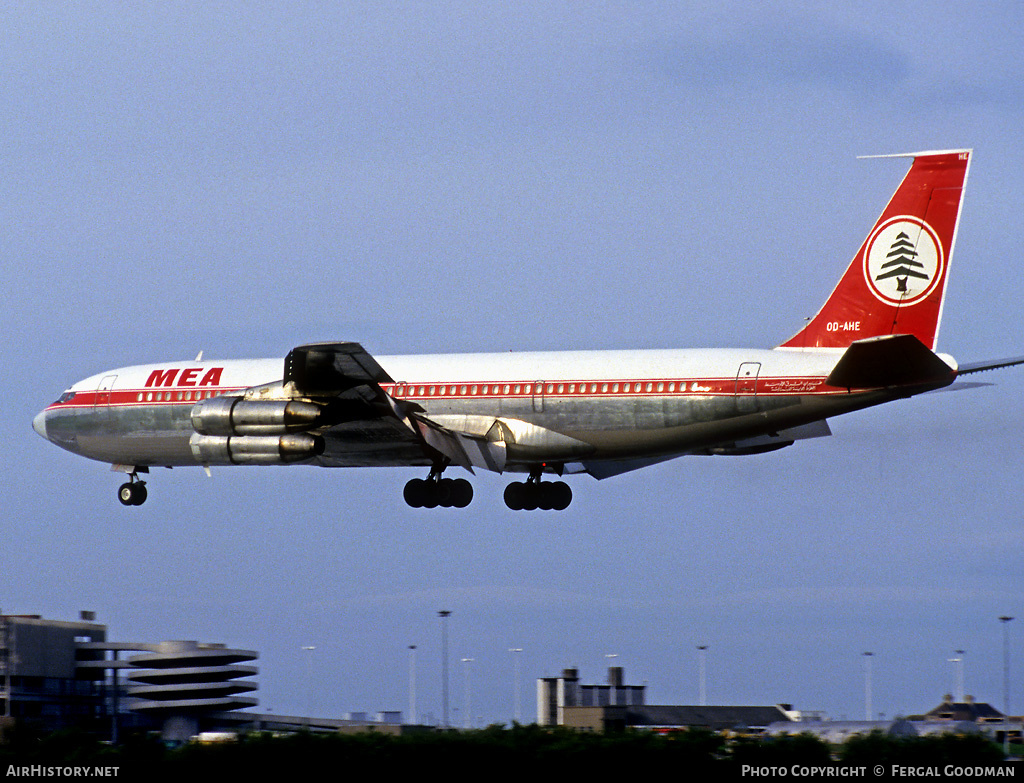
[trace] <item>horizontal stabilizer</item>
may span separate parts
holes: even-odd
[[[992,370],[1024,364],[1024,357],[1013,357],[1004,359],[972,363],[959,366],[958,371],[958,375],[962,375]]]
[[[954,370],[913,335],[893,335],[856,341],[850,345],[825,381],[831,386],[850,389],[883,388],[902,386],[934,385],[941,386],[952,382],[956,374]]]

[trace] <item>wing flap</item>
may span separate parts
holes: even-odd
[[[428,446],[441,454],[451,462],[465,468],[473,473],[473,468],[477,467],[499,473],[503,472],[505,465],[507,452],[503,441],[490,441],[486,438],[445,428],[432,421],[416,414],[412,419],[420,435]]]

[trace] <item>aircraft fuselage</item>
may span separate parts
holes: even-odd
[[[647,459],[744,448],[743,442],[764,437],[763,451],[773,447],[772,435],[835,415],[928,389],[852,389],[832,387],[825,381],[841,354],[831,351],[704,349],[399,356],[376,357],[395,382],[381,385],[395,400],[417,404],[430,419],[460,431],[485,433],[497,421],[507,423],[520,437],[511,439],[506,470],[529,471],[538,461],[571,463]],[[282,359],[163,363],[114,369],[79,381],[35,419],[36,430],[65,449],[96,460],[134,466],[173,466],[209,464],[194,452],[193,408],[203,400],[281,381]],[[324,453],[297,462],[327,466],[419,466],[431,464],[422,451],[387,435],[397,424],[395,419],[338,421],[328,430]]]

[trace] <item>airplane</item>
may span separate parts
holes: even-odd
[[[154,467],[246,465],[407,466],[428,468],[427,477],[409,480],[402,493],[409,507],[466,507],[474,496],[469,480],[443,476],[448,467],[527,475],[505,487],[504,502],[512,510],[564,510],[573,498],[564,474],[586,473],[600,480],[685,455],[753,455],[788,447],[797,441],[831,435],[828,418],[949,386],[959,376],[1024,363],[1024,356],[959,366],[951,356],[934,352],[972,150],[958,149],[872,157],[911,157],[910,168],[820,311],[789,338],[774,348],[537,352],[374,357],[357,342],[314,343],[295,347],[283,359],[173,361],[112,369],[75,383],[32,420],[38,434],[68,451],[103,462],[128,475],[117,496],[124,506],[140,506],[147,498],[146,482],[138,477]]]

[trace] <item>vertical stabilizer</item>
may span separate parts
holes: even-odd
[[[971,150],[953,150],[880,157],[913,157],[913,164],[824,306],[802,330],[779,347],[792,349],[845,348],[856,340],[894,334],[912,334],[931,350],[935,348]]]

